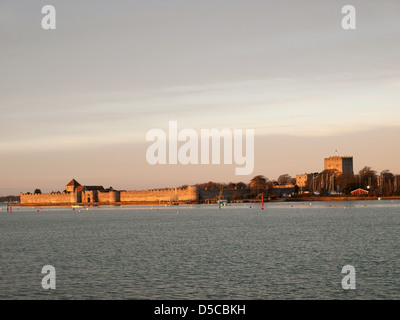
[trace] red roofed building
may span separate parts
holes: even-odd
[[[360,188],[357,189],[352,191],[351,190],[351,195],[368,195],[369,193],[368,191]]]

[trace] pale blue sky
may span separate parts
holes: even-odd
[[[114,1],[17,1],[2,0],[0,4],[0,195],[30,191],[38,186],[42,191],[63,190],[65,184],[73,177],[83,184],[100,184],[127,189],[136,189],[180,185],[212,180],[221,182],[240,181],[248,182],[257,173],[275,179],[282,173],[295,174],[323,170],[323,158],[332,155],[337,148],[339,154],[354,156],[355,172],[367,164],[378,171],[389,169],[394,173],[400,173],[398,136],[400,132],[400,1],[351,1],[357,11],[357,30],[341,29],[342,7],[347,1]],[[248,177],[234,176],[234,165],[218,166],[150,166],[145,160],[146,132],[153,128],[168,129],[168,120],[177,120],[179,128],[231,128],[254,128],[256,135],[256,165],[254,173]],[[41,7],[47,4],[53,4],[57,11],[57,30],[51,31],[41,29]]]

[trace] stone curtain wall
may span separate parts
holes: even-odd
[[[199,198],[197,188],[190,186],[184,189],[176,189],[176,193],[174,188],[168,189],[143,190],[139,191],[120,191],[120,202],[151,201],[168,201],[175,200],[176,196],[178,201],[197,201]]]
[[[108,192],[98,192],[97,195],[99,203],[115,203],[120,202],[120,192],[118,191],[112,191]]]
[[[176,196],[178,201],[195,201],[199,200],[199,193],[197,187],[190,186],[183,189],[163,189],[134,191],[120,191],[98,192],[89,191],[77,193],[64,193],[60,194],[56,193],[42,194],[20,194],[21,200],[21,204],[54,204],[77,203],[83,203],[88,204],[87,199],[90,198],[90,203],[102,203],[135,202],[147,202],[168,201],[175,200]]]
[[[21,204],[52,204],[67,203],[71,203],[71,194],[69,193],[58,193],[36,194],[24,194],[20,193]]]

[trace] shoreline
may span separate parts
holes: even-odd
[[[359,196],[350,197],[352,196],[334,196],[332,197],[310,197],[294,198],[286,199],[285,201],[291,202],[292,201],[341,201],[358,201],[377,200],[400,200],[400,196],[380,196],[382,197],[375,196],[371,197]]]
[[[162,203],[155,201],[137,201],[135,202],[127,202],[105,203],[52,203],[26,204],[15,203],[11,205],[14,207],[66,207],[73,208],[73,206],[92,207],[105,207],[110,206],[114,207],[119,206],[119,207],[130,206],[159,206],[176,207],[177,205]],[[378,197],[364,197],[360,196],[352,197],[339,197],[335,196],[333,197],[301,197],[270,200],[265,200],[264,203],[285,202],[321,202],[344,201],[352,201],[387,200],[400,200],[400,196]],[[217,201],[208,202],[204,201],[195,201],[191,202],[180,202],[179,205],[189,205],[218,204]],[[242,200],[233,200],[228,203],[261,203],[261,199],[244,199]]]

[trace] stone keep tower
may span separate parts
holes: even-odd
[[[71,195],[71,200],[70,198],[71,203],[76,203],[80,202],[80,194],[78,194],[77,188],[81,186],[75,179],[72,179],[66,186],[66,192],[69,192]]]
[[[324,169],[327,170],[335,170],[339,173],[347,173],[353,175],[354,175],[353,168],[353,157],[351,156],[342,156],[344,157],[338,156],[331,156],[333,157],[325,158],[324,161]]]
[[[73,192],[80,186],[82,186],[74,179],[72,179],[66,186],[66,192]]]

